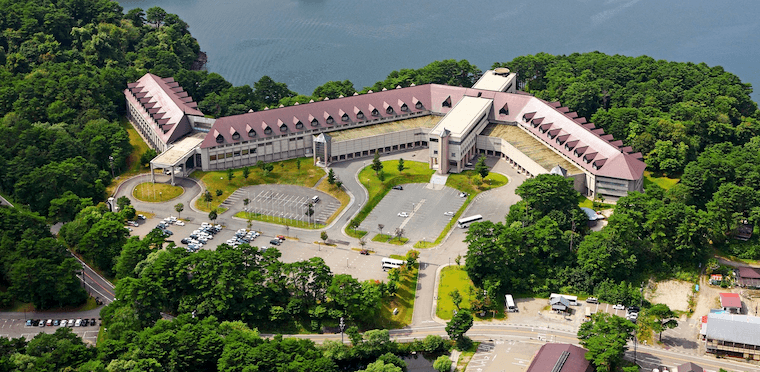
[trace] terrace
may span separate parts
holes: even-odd
[[[556,153],[545,145],[537,140],[517,126],[500,124],[489,124],[484,130],[482,135],[492,137],[497,137],[506,141],[548,171],[558,165],[567,170],[569,175],[583,174],[583,170]]]
[[[419,117],[385,123],[338,131],[328,133],[332,138],[332,143],[384,134],[418,128],[433,128],[443,117],[432,115]]]

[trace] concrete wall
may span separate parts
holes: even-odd
[[[491,137],[479,135],[477,141],[477,146],[478,150],[493,151],[494,153],[499,152],[512,164],[517,165],[519,170],[527,171],[530,175],[535,176],[541,174],[549,173],[549,170],[547,170],[518,150],[507,141],[497,137]]]
[[[331,157],[330,161],[333,162],[365,156],[373,156],[375,149],[382,153],[397,151],[419,146],[423,146],[422,142],[427,142],[430,128],[415,128],[396,132],[381,134],[373,136],[342,141],[338,142],[332,141],[331,148]]]
[[[229,144],[223,147],[216,147],[212,149],[201,149],[203,162],[202,167],[203,171],[233,168],[256,164],[259,160],[267,162],[289,159],[298,157],[311,156],[312,150],[312,135],[308,134],[290,137],[284,137],[273,139],[266,139],[254,142],[250,141],[246,141],[234,144]]]

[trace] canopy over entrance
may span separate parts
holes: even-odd
[[[167,150],[151,160],[150,164],[151,170],[151,181],[155,183],[154,170],[156,168],[170,169],[171,177],[171,184],[175,185],[174,177],[175,167],[181,166],[186,164],[188,159],[193,156],[206,135],[205,133],[196,132],[176,142]],[[182,167],[183,177],[187,171],[187,166]]]

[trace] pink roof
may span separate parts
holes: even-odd
[[[163,78],[147,73],[136,82],[128,84],[128,88],[124,90],[125,96],[136,106],[142,106],[144,110],[141,114],[149,122],[154,122],[159,125],[153,129],[165,143],[169,143],[183,136],[191,130],[189,123],[183,120],[185,115],[203,116],[202,112],[197,109],[197,105],[172,77]]]
[[[405,113],[413,113],[425,111],[445,116],[464,96],[491,98],[494,102],[488,119],[498,122],[517,122],[551,147],[573,160],[580,167],[595,175],[628,180],[642,179],[646,165],[639,154],[631,154],[632,149],[615,140],[598,128],[557,103],[553,104],[526,94],[516,94],[434,84],[416,86],[364,94],[226,117],[218,118],[213,126],[222,137],[220,142],[210,133],[202,142],[201,149],[258,138],[265,138],[288,133],[298,133],[315,129],[336,128],[349,124],[393,117]],[[229,134],[229,127],[235,127],[242,135],[238,140],[233,140]],[[270,123],[271,133],[264,133],[262,123]],[[561,136],[560,144],[538,128],[553,136]],[[508,114],[499,114],[500,108],[508,108]],[[280,132],[280,122],[287,127],[287,131]],[[302,128],[295,128],[295,123],[302,121]],[[533,128],[531,122],[545,124]],[[401,107],[406,102],[408,111],[402,111]],[[248,136],[250,130],[255,130],[253,138]],[[349,122],[342,121],[343,115],[348,116]],[[586,157],[580,157],[575,155],[574,150]],[[444,106],[444,102],[451,102],[450,107]],[[327,118],[333,118],[332,123],[327,123]],[[378,116],[371,115],[376,108]],[[392,113],[388,114],[388,108],[392,108]]]
[[[742,306],[741,300],[738,293],[720,293],[721,306],[725,308],[729,307],[734,308],[741,308]]]

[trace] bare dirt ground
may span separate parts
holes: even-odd
[[[698,294],[696,307],[694,313],[694,317],[697,318],[708,314],[710,310],[720,308],[719,294],[722,293],[734,292],[736,289],[728,288],[724,289],[717,286],[709,285],[708,282],[709,276],[703,275],[700,281],[700,290]]]
[[[647,293],[646,298],[652,303],[662,303],[667,305],[670,309],[675,310],[688,311],[688,299],[692,292],[693,284],[688,282],[673,280],[666,281],[657,283],[656,288],[653,292]]]

